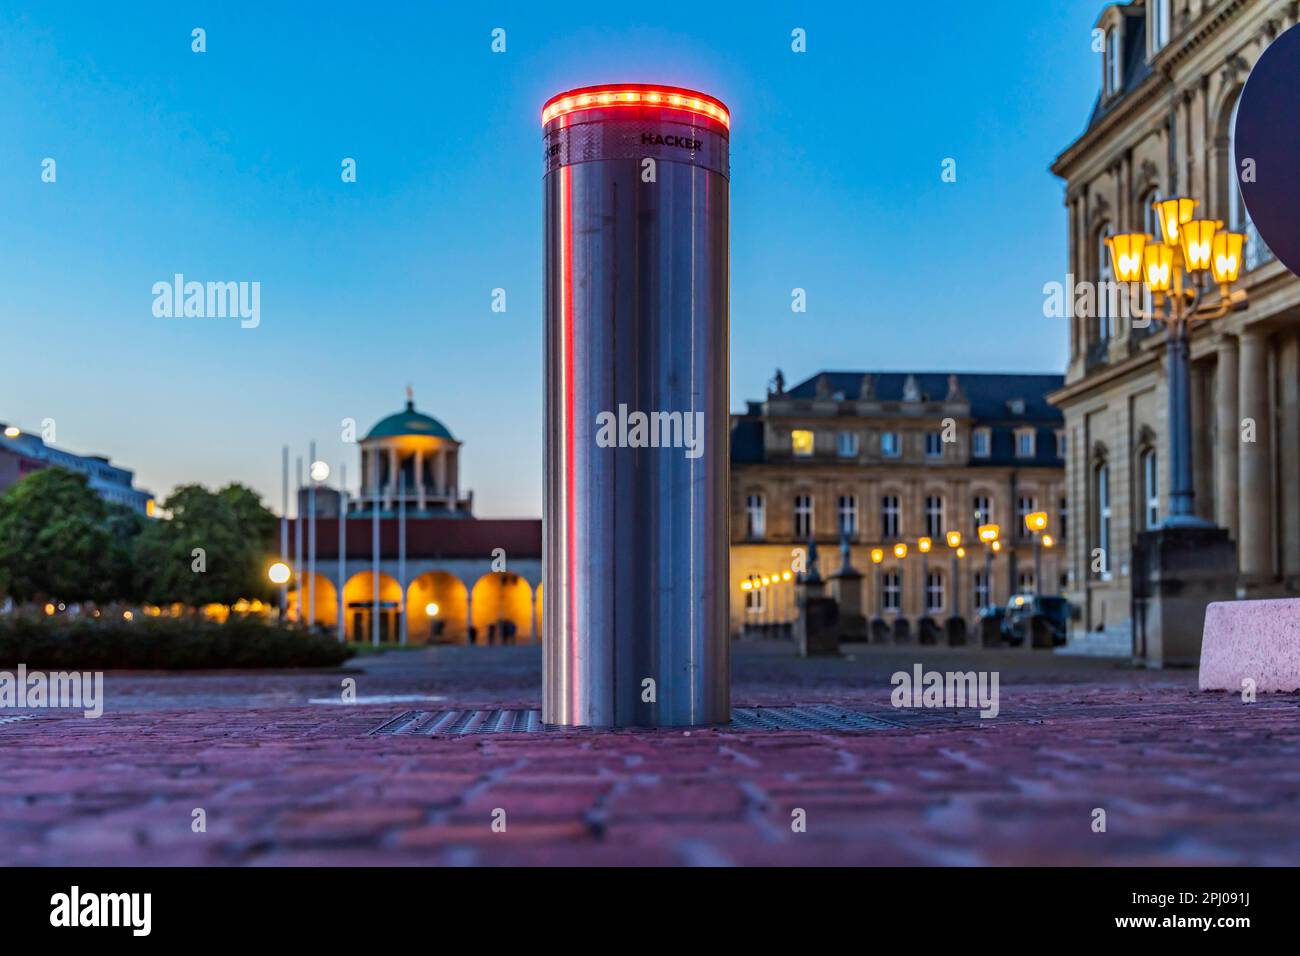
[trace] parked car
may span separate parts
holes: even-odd
[[[1021,646],[1029,632],[1031,618],[1038,617],[1044,621],[1050,634],[1052,647],[1066,645],[1071,611],[1070,603],[1064,597],[1053,595],[1019,595],[1013,598],[1003,617],[1003,636],[1012,646]]]

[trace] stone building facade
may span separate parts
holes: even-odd
[[[992,602],[1004,605],[1011,593],[1059,593],[1065,583],[1059,546],[1042,551],[1043,582],[1034,581],[1034,547],[1024,530],[1024,513],[1047,511],[1050,531],[1059,542],[1070,539],[1071,527],[1064,491],[1060,414],[1044,397],[1061,386],[1062,376],[1022,374],[870,373],[825,371],[787,390],[779,372],[765,399],[731,418],[731,627],[734,634],[748,623],[784,623],[794,619],[794,581],[783,575],[796,569],[810,542],[816,542],[823,577],[841,568],[841,531],[847,532],[851,564],[862,573],[862,605],[871,617],[879,605],[887,618],[902,614],[913,622],[924,613],[939,621],[953,613],[952,554],[944,541],[947,531],[962,531],[967,555],[958,561],[957,604],[969,622],[989,599],[983,576],[985,553],[974,532],[980,523],[999,523],[1005,545],[992,562]],[[876,547],[886,550],[879,587],[869,553]],[[772,583],[764,589],[744,589],[744,582],[766,575]],[[933,551],[924,558],[916,546],[923,535],[933,539]],[[892,552],[895,544],[907,543],[909,552],[901,561]]]
[[[1240,596],[1293,594],[1300,579],[1300,281],[1274,259],[1251,224],[1235,180],[1233,131],[1236,104],[1251,67],[1273,38],[1297,22],[1299,3],[1274,0],[1134,0],[1105,7],[1096,23],[1100,95],[1084,132],[1056,159],[1051,170],[1064,181],[1069,235],[1067,273],[1076,284],[1111,280],[1104,239],[1114,232],[1160,233],[1150,205],[1155,199],[1186,195],[1200,201],[1196,216],[1215,219],[1248,237],[1240,287],[1249,295],[1248,308],[1194,327],[1190,345],[1195,513],[1229,530],[1238,550]],[[1125,317],[1101,296],[1095,314],[1069,318],[1070,357],[1064,386],[1050,397],[1066,418],[1068,495],[1078,531],[1067,543],[1072,585],[1066,595],[1081,607],[1082,626],[1131,639],[1134,590],[1133,546],[1138,533],[1155,527],[1167,511],[1170,477],[1164,332]]]

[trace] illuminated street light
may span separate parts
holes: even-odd
[[[981,542],[988,544],[997,542],[1000,534],[1000,527],[996,524],[987,524],[978,526],[978,536]]]
[[[271,582],[278,585],[286,584],[292,578],[292,572],[289,566],[283,562],[275,562],[268,568],[268,577]]]
[[[921,537],[918,541],[918,549],[922,554],[927,554],[931,551],[932,545],[932,539],[928,537]]]
[[[901,559],[905,558],[908,552],[908,546],[904,543],[901,542],[894,545],[893,552],[895,557]]]
[[[961,546],[962,542],[962,535],[960,531],[949,531],[946,536],[947,543],[950,548],[957,548]]]
[[[431,618],[437,616],[440,609],[438,603],[430,602],[426,604],[424,609],[427,616]]]
[[[1209,527],[1210,523],[1196,516],[1193,509],[1189,353],[1190,326],[1193,321],[1218,319],[1248,304],[1245,291],[1231,289],[1240,274],[1245,234],[1222,232],[1222,221],[1193,218],[1198,202],[1185,196],[1153,202],[1162,233],[1160,243],[1145,234],[1125,234],[1107,238],[1114,274],[1123,282],[1145,287],[1151,295],[1152,311],[1142,318],[1162,320],[1166,330],[1171,461],[1170,506],[1161,527]],[[1140,276],[1134,275],[1133,258],[1137,249],[1141,249],[1142,267]],[[1217,285],[1218,301],[1209,302],[1203,297]]]
[[[4,430],[5,437],[10,438],[16,438],[21,435],[21,431],[17,426],[9,425]]]
[[[325,461],[317,460],[311,463],[309,470],[310,478],[315,482],[324,482],[330,477],[330,467]]]

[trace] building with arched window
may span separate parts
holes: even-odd
[[[298,514],[302,516],[303,558],[296,558],[299,529],[290,521],[288,563],[297,569],[288,604],[289,617],[356,641],[390,643],[526,643],[540,640],[541,602],[541,521],[537,519],[477,519],[473,514],[473,494],[461,488],[459,469],[462,444],[440,420],[418,411],[409,395],[405,408],[378,421],[359,443],[360,487],[356,492],[323,486],[298,491]],[[312,561],[309,514],[312,500],[315,504],[315,553]]]
[[[987,603],[1005,604],[1010,595],[1025,591],[1056,594],[1066,585],[1059,547],[1070,533],[1064,493],[1062,416],[1044,397],[1063,383],[1060,375],[971,373],[822,372],[788,389],[779,371],[764,401],[754,401],[731,421],[731,629],[738,633],[747,624],[789,623],[795,614],[794,575],[811,542],[818,544],[822,576],[840,570],[842,539],[847,537],[852,566],[865,575],[850,586],[861,587],[860,604],[871,615],[942,618],[957,612],[971,620]],[[1025,513],[1046,511],[1054,547],[1043,550],[1043,582],[1034,581],[1033,543],[1023,523]],[[985,553],[975,534],[980,524],[1000,524],[1003,547],[992,560],[992,585],[983,577]],[[948,532],[960,532],[965,548],[954,591]],[[879,580],[871,571],[874,549],[884,552]],[[928,558],[917,548],[921,538],[931,539]],[[905,543],[908,554],[898,558],[893,548]]]
[[[1156,199],[1187,195],[1201,202],[1196,214],[1247,235],[1240,287],[1249,295],[1249,307],[1212,322],[1195,323],[1191,338],[1192,467],[1196,514],[1228,530],[1238,550],[1238,594],[1249,597],[1294,594],[1300,587],[1300,281],[1274,259],[1251,223],[1237,185],[1236,168],[1250,158],[1237,156],[1233,136],[1237,103],[1251,67],[1272,40],[1297,22],[1297,4],[1257,0],[1135,0],[1104,6],[1095,28],[1106,41],[1096,104],[1082,134],[1061,153],[1051,168],[1064,181],[1070,257],[1061,270],[1083,282],[1109,279],[1109,263],[1099,239],[1108,231],[1159,233],[1151,205]],[[1079,532],[1067,541],[1072,584],[1066,596],[1081,607],[1081,626],[1145,652],[1130,622],[1144,589],[1134,588],[1136,535],[1157,525],[1168,512],[1169,452],[1164,332],[1158,324],[1112,316],[1107,325],[1078,314],[1069,321],[1070,359],[1064,386],[1049,398],[1064,414],[1069,453],[1067,460],[1068,497]]]

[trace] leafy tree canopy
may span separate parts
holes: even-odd
[[[19,602],[49,599],[68,601],[103,600],[113,596],[115,572],[114,530],[110,525],[108,507],[90,487],[85,476],[58,467],[43,468],[11,486],[0,498],[0,585]]]

